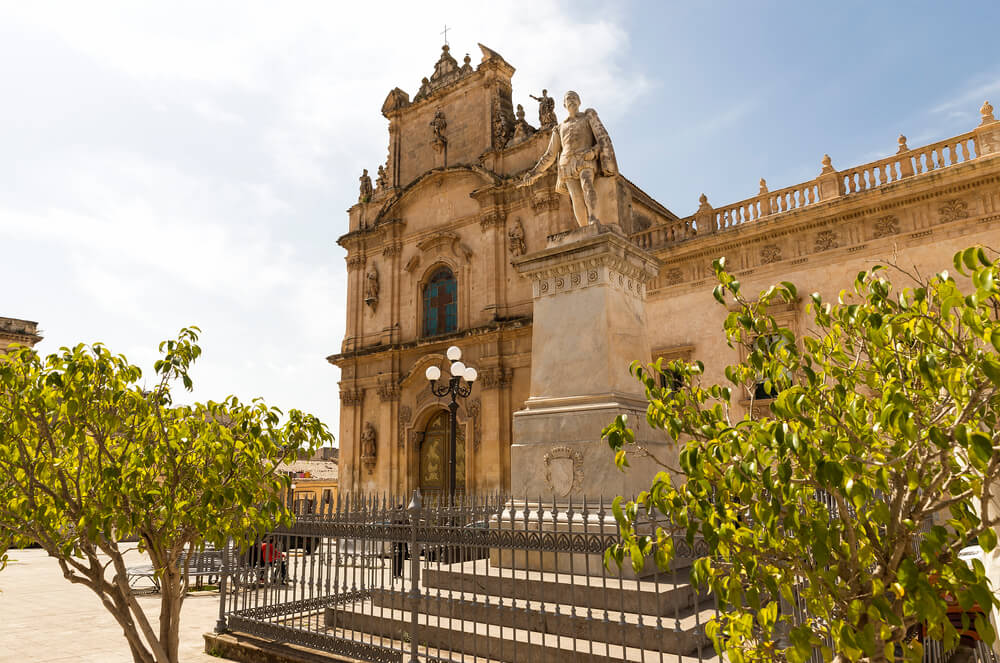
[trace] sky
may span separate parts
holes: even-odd
[[[360,170],[374,171],[387,153],[387,121],[378,112],[387,92],[397,85],[413,95],[440,55],[445,24],[453,56],[480,60],[478,41],[497,51],[515,67],[514,98],[535,119],[537,107],[527,94],[579,92],[585,107],[596,107],[610,132],[623,173],[681,217],[694,212],[700,192],[716,207],[754,195],[763,176],[773,190],[814,178],[825,152],[839,169],[890,155],[902,131],[913,148],[972,129],[985,98],[1000,107],[1000,54],[995,39],[1000,2],[812,3],[790,2],[399,2],[27,2],[0,0],[0,315],[38,321],[45,337],[37,349],[48,354],[62,346],[100,341],[150,372],[158,343],[189,324],[201,327],[203,354],[194,370],[194,400],[220,399],[229,394],[316,413],[337,433],[339,373],[324,358],[339,351],[344,332],[346,268],[337,238],[347,231],[347,208],[357,201]]]

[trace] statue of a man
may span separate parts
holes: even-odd
[[[371,268],[366,274],[365,297],[365,303],[369,305],[374,310],[377,305],[379,296],[379,279],[378,272],[373,264]]]
[[[440,108],[436,110],[435,115],[430,124],[433,136],[433,143],[436,149],[442,149],[447,142],[445,134],[447,126],[446,117]]]
[[[359,179],[360,185],[360,191],[359,202],[368,202],[371,198],[373,193],[372,182],[367,170],[363,168],[363,172]]]
[[[376,432],[371,422],[366,422],[365,429],[361,436],[362,446],[362,458],[373,458],[377,455],[376,436]]]
[[[523,184],[528,185],[535,181],[558,160],[556,190],[561,193],[569,193],[575,217],[580,227],[596,223],[597,196],[594,181],[596,176],[615,176],[619,171],[610,137],[594,109],[579,112],[580,98],[576,92],[568,91],[564,97],[564,104],[569,116],[552,131],[549,146],[536,165],[524,175]]]
[[[539,102],[539,117],[540,127],[545,128],[555,125],[557,122],[554,99],[551,97],[547,96],[547,89],[543,89],[541,98],[529,94],[529,96]]]

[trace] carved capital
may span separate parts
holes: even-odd
[[[382,402],[388,402],[398,400],[400,397],[400,388],[398,383],[394,380],[390,381],[389,380],[378,383],[377,392]]]
[[[493,367],[483,369],[480,374],[482,387],[485,390],[504,388],[508,387],[511,383],[513,378],[513,369],[509,368]]]
[[[484,210],[480,214],[480,226],[483,231],[493,227],[503,227],[506,220],[506,213],[500,208],[496,207]]]
[[[403,247],[402,242],[397,241],[389,244],[384,247],[382,253],[383,257],[392,257],[400,255],[402,253]]]
[[[361,405],[364,395],[364,390],[359,388],[357,389],[345,388],[340,391],[341,402],[345,406],[356,406]]]
[[[412,417],[412,409],[408,406],[404,405],[399,408],[398,417],[398,446],[402,449],[405,445],[405,430]]]
[[[346,262],[348,272],[363,269],[365,262],[365,258],[363,254],[358,253],[356,254],[347,256]]]

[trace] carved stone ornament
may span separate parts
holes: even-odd
[[[524,230],[523,225],[520,219],[516,219],[508,232],[508,238],[509,250],[512,257],[518,257],[522,255],[526,252],[526,248],[524,238]]]
[[[397,381],[393,377],[379,382],[377,389],[381,402],[388,402],[398,400],[400,396],[400,387]]]
[[[815,251],[818,252],[839,248],[839,243],[835,232],[831,230],[825,230],[818,232],[815,241]]]
[[[369,474],[373,473],[377,458],[377,436],[375,428],[371,422],[366,422],[364,430],[361,436],[361,462]]]
[[[951,199],[938,208],[940,216],[939,222],[944,223],[967,218],[969,217],[968,204],[966,201],[959,199]]]
[[[667,270],[664,275],[664,283],[667,285],[676,285],[683,282],[683,274],[681,269],[675,267]]]
[[[435,149],[440,151],[447,145],[447,139],[445,133],[447,126],[447,121],[442,109],[437,109],[434,117],[430,124],[432,131],[432,143]]]
[[[467,406],[468,416],[472,419],[473,427],[473,445],[474,449],[478,450],[481,444],[482,434],[481,401],[477,398],[468,402]]]
[[[363,267],[365,261],[364,256],[356,254],[354,255],[349,255],[346,259],[346,265],[348,271],[353,271],[359,269]]]
[[[381,111],[383,115],[387,115],[404,108],[410,105],[410,99],[408,93],[397,87],[388,94],[382,105]]]
[[[379,297],[379,277],[378,272],[374,264],[373,264],[366,274],[365,289],[365,302],[371,309],[373,313],[376,311]]]
[[[875,220],[873,224],[873,237],[877,239],[894,235],[899,233],[899,219],[894,215],[886,215]]]
[[[412,418],[412,409],[408,406],[404,405],[399,408],[398,419],[398,444],[400,448],[405,447],[405,430]]]
[[[762,264],[770,264],[775,263],[781,260],[781,250],[779,246],[775,244],[764,245],[760,250],[760,259]]]
[[[566,497],[572,493],[580,490],[584,479],[583,462],[583,456],[581,452],[565,446],[559,446],[551,449],[544,455],[543,460],[545,467],[545,479],[547,484],[557,497]]]
[[[387,174],[384,165],[379,165],[377,170],[376,187],[376,191],[381,191],[385,189],[388,185]]]

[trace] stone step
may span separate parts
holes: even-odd
[[[372,613],[379,615],[382,610],[399,610],[408,613],[416,600],[420,612],[446,618],[456,618],[496,627],[503,626],[574,638],[612,643],[632,647],[658,650],[672,654],[691,654],[709,649],[711,644],[704,634],[704,625],[714,614],[714,609],[708,601],[698,610],[687,608],[669,617],[661,617],[659,623],[655,616],[613,611],[578,609],[574,615],[571,606],[518,600],[514,606],[509,600],[500,606],[498,597],[463,593],[450,593],[440,596],[424,596],[417,599],[409,598],[404,591],[377,590],[371,593]],[[368,615],[353,615],[338,621],[364,631]],[[337,623],[336,608],[327,608],[327,624]]]
[[[679,611],[695,606],[696,593],[690,582],[690,569],[657,574],[642,580],[626,579],[596,575],[574,575],[491,566],[488,560],[475,560],[455,564],[425,567],[421,572],[422,585],[427,588],[532,601],[571,604],[579,607],[670,617]]]
[[[574,638],[520,628],[506,627],[464,619],[418,613],[416,636],[419,647],[426,652],[429,659],[448,661],[461,661],[470,656],[506,663],[623,663],[662,663],[667,660],[673,663],[718,663],[719,659],[709,645],[703,648],[700,659],[696,650],[689,655],[663,654],[658,651],[627,646],[605,643],[596,638],[588,639]],[[384,639],[407,643],[414,632],[410,612],[404,610],[375,608],[374,615],[370,604],[355,603],[327,609],[327,633],[351,636],[361,632],[369,638]]]

